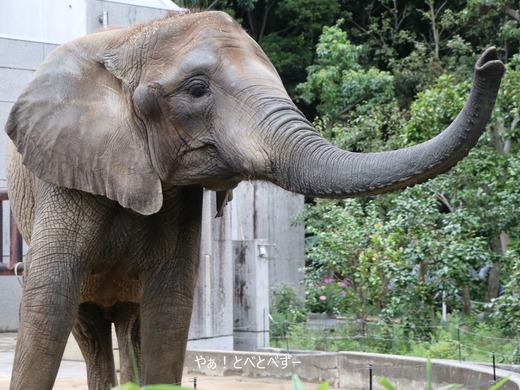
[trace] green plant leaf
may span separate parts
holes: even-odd
[[[147,385],[141,388],[143,390],[190,390],[190,388],[182,387],[174,385],[170,385],[158,384],[156,385]]]
[[[130,333],[129,333],[127,338],[129,349],[130,361],[131,359],[132,368],[134,375],[134,380],[138,383],[140,383],[140,374],[137,362],[137,359],[134,347],[132,343],[132,338]]]
[[[504,378],[497,382],[488,389],[489,390],[495,390],[500,388],[509,380],[509,376]]]
[[[396,388],[387,380],[389,379],[383,378],[379,378],[378,381],[379,385],[380,384],[388,390],[396,390]]]
[[[318,390],[328,390],[329,388],[329,383],[330,382],[326,381],[322,383],[315,389]]]
[[[295,390],[303,390],[303,385],[301,381],[297,375],[293,375],[292,380],[292,389]]]

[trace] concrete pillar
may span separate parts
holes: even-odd
[[[260,348],[269,346],[269,285],[268,270],[269,246],[267,241],[262,239],[233,241],[233,253],[235,274],[234,313],[234,350],[255,351]]]
[[[233,350],[233,273],[232,246],[230,236],[230,213],[225,208],[223,217],[216,218],[216,194],[212,191],[205,190],[204,194],[202,222],[201,247],[201,254],[198,281],[195,293],[194,304],[189,336],[188,349],[210,349]]]
[[[268,182],[255,181],[241,183],[234,191],[234,197],[229,206],[231,210],[232,220],[232,240],[267,239],[270,246],[269,255],[269,268],[268,272],[271,290],[281,284],[289,284],[303,295],[303,289],[301,283],[304,275],[299,270],[305,266],[305,254],[304,241],[305,233],[303,224],[294,224],[293,222],[302,211],[304,206],[304,197],[284,190]]]

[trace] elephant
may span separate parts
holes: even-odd
[[[117,383],[111,345],[112,323],[119,343],[121,364],[120,382],[134,381],[133,350],[141,384],[177,383],[181,380],[199,261],[203,189],[217,191],[216,209],[220,215],[238,183],[245,180],[266,180],[287,190],[316,197],[343,198],[380,194],[420,183],[446,171],[467,155],[484,131],[496,99],[504,69],[495,48],[488,48],[476,62],[472,87],[466,104],[450,126],[429,141],[400,150],[372,153],[355,153],[338,149],[323,138],[290,99],[275,68],[257,43],[225,12],[211,11],[175,15],[145,24],[100,31],[64,44],[50,54],[16,101],[8,117],[6,131],[10,139],[8,151],[8,187],[13,213],[28,247],[20,312],[20,323],[10,390],[52,389],[69,334],[73,334],[85,356],[89,389],[107,389]]]

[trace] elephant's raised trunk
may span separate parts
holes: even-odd
[[[374,153],[355,153],[344,151],[331,145],[305,123],[301,121],[298,129],[291,128],[291,139],[287,140],[283,148],[290,151],[289,159],[276,158],[269,180],[293,192],[322,197],[355,197],[382,193],[416,184],[424,181],[448,170],[464,157],[477,142],[490,118],[504,70],[504,65],[498,60],[495,48],[489,48],[476,63],[474,80],[469,98],[464,107],[452,124],[435,138],[418,145],[394,151]],[[287,152],[281,150],[275,153],[279,156],[286,156]]]

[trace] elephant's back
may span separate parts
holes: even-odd
[[[10,206],[16,222],[24,240],[29,244],[31,239],[34,217],[34,187],[35,177],[22,163],[22,156],[17,150],[13,142],[9,140],[7,158],[7,183]]]

